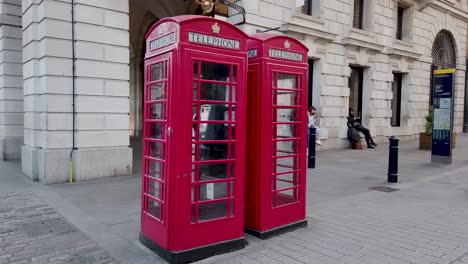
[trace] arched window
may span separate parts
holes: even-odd
[[[432,55],[433,63],[436,69],[455,68],[456,66],[456,48],[454,40],[451,33],[445,30],[441,30],[437,35],[434,42],[432,50]]]

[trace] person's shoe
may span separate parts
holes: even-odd
[[[321,139],[317,140],[314,142],[318,145],[322,146],[321,140],[319,140]]]
[[[370,143],[375,147],[379,146],[374,142]]]
[[[374,148],[376,147],[371,144],[369,144],[368,147],[370,149],[376,149]]]

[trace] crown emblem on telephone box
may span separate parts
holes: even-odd
[[[218,34],[219,34],[220,30],[220,27],[217,22],[214,24],[213,23],[212,29],[213,33]]]
[[[290,44],[288,40],[287,39],[284,43],[284,47],[287,49],[291,48],[290,47]]]

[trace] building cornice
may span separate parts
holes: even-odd
[[[386,53],[390,55],[395,55],[409,58],[414,60],[419,59],[422,55],[422,54],[416,51],[411,43],[406,42],[398,40],[394,40],[392,47],[388,47],[384,53]]]
[[[367,32],[363,30],[352,28],[350,31],[349,35],[342,40],[342,44],[348,46],[352,46],[363,47],[372,50],[378,51],[382,51],[384,47],[384,45],[378,44],[376,41],[376,37],[374,33],[368,32]]]
[[[418,5],[416,6],[417,10],[421,11],[423,9],[429,6],[430,6],[445,13],[448,13],[457,18],[465,21],[468,22],[468,12],[460,9],[455,6],[443,1],[439,0],[416,0],[417,3],[418,1]]]
[[[337,35],[329,32],[325,29],[325,23],[322,19],[306,15],[295,13],[292,17],[290,21],[281,27],[281,31],[288,33],[289,32],[302,34],[315,37],[330,42],[335,41]]]

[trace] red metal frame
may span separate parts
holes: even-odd
[[[209,17],[193,16],[181,16],[161,20],[153,26],[147,35],[147,50],[145,62],[144,133],[142,192],[142,235],[153,243],[167,252],[177,253],[239,239],[243,239],[244,170],[245,150],[246,66],[247,62],[246,45],[247,35],[232,25]],[[150,166],[156,162],[161,164],[161,176],[155,175]],[[155,65],[163,65],[165,75],[157,74]],[[156,90],[163,85],[164,91]],[[154,74],[159,76],[155,81]],[[200,34],[195,36],[188,34]]]
[[[249,61],[248,84],[248,131],[256,132],[247,134],[246,194],[245,211],[245,225],[248,230],[252,230],[259,234],[300,222],[305,220],[306,166],[307,90],[308,81],[307,48],[298,41],[290,37],[271,34],[256,34],[248,41]]]

